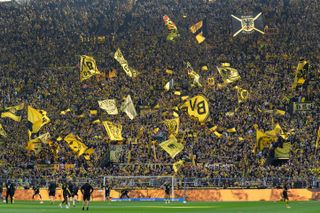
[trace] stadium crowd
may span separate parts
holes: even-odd
[[[172,164],[182,158],[186,163],[176,175],[182,177],[217,178],[241,178],[289,177],[293,179],[308,179],[317,175],[312,169],[320,168],[319,157],[315,145],[319,123],[319,64],[320,58],[319,27],[320,4],[315,0],[300,1],[296,0],[269,1],[265,0],[250,1],[244,0],[225,1],[173,0],[31,0],[26,3],[0,3],[0,50],[0,95],[2,108],[23,103],[47,111],[51,121],[41,129],[41,133],[50,132],[53,142],[59,144],[60,150],[55,156],[47,145],[38,155],[25,149],[28,139],[26,110],[19,112],[23,118],[20,123],[3,117],[0,122],[9,136],[0,138],[0,176],[23,181],[35,178],[89,177],[98,178],[108,175],[122,176],[147,175],[174,175]],[[186,113],[180,112],[179,140],[184,144],[184,150],[173,159],[154,141],[153,129],[159,128],[166,140],[169,134],[161,121],[172,117],[172,108],[182,103],[180,98],[171,91],[167,92],[162,88],[173,77],[174,89],[190,97],[203,93],[209,101],[210,119],[204,126],[190,118]],[[285,130],[294,129],[294,134],[289,138],[292,148],[289,160],[279,165],[270,162],[268,149],[254,153],[256,141],[256,128],[270,130],[276,122]],[[232,15],[255,15],[262,11],[266,34],[255,33],[233,36]],[[132,98],[139,115],[131,121],[124,113],[117,115],[109,115],[98,106],[98,101],[110,98],[117,99],[118,106],[129,93]],[[122,149],[117,162],[109,162],[108,153],[116,143],[109,140],[103,126],[92,122],[98,119],[114,121],[122,124]],[[71,132],[79,136],[86,145],[96,150],[90,161],[75,156],[65,142],[56,138],[63,138]],[[79,65],[80,55],[90,55],[94,57],[100,71],[104,73],[104,77],[96,76],[80,83],[79,76]],[[215,67],[226,61],[239,71],[241,80],[225,87],[217,86],[223,81]],[[311,67],[304,87],[292,91],[295,69],[301,56],[310,61]],[[198,21],[207,19],[208,32],[204,42],[199,45],[188,28]],[[138,77],[134,78],[127,76],[113,56],[119,46],[130,66],[139,71]],[[168,32],[162,21],[163,15],[168,15],[177,25],[179,36],[174,42],[165,40]],[[306,113],[293,113],[291,107],[292,101],[314,102],[314,110]],[[186,70],[187,60],[200,75],[201,88],[191,86]],[[250,99],[238,105],[236,85],[249,91]],[[231,133],[221,130],[221,139],[208,130],[213,124],[221,128],[235,128],[237,132]],[[276,109],[287,111],[284,117],[265,112]],[[215,77],[215,86],[209,87],[206,82],[209,76]],[[112,70],[116,70],[116,78],[109,78],[107,74]],[[141,128],[143,132],[137,143],[133,142]],[[73,164],[73,169],[62,169],[67,164]],[[173,70],[172,76],[164,72],[168,68]],[[200,70],[203,65],[208,66],[208,71]],[[88,110],[98,110],[97,114],[90,114]],[[103,41],[97,42],[97,36],[103,36]],[[59,165],[61,169],[53,169],[52,164]],[[65,114],[59,113],[67,109],[71,111]],[[159,103],[159,109],[152,109]]]

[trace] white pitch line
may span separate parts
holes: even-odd
[[[204,209],[217,208],[217,206],[108,206],[108,208],[158,208],[175,209]]]

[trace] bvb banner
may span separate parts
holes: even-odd
[[[114,59],[116,59],[120,64],[123,69],[128,76],[134,78],[137,76],[137,71],[134,69],[130,67],[129,66],[127,61],[124,57],[120,49],[121,48],[118,48],[114,55]]]
[[[186,101],[180,108],[182,109],[186,109],[188,114],[191,118],[195,118],[201,123],[205,122],[207,119],[209,115],[209,105],[207,100],[205,96],[201,95],[198,95]]]
[[[80,81],[82,81],[88,79],[93,76],[97,74],[101,74],[98,69],[96,65],[96,62],[93,57],[84,55],[80,57]]]
[[[103,121],[103,124],[105,128],[110,139],[110,140],[115,141],[121,141],[123,140],[122,135],[122,125],[120,124],[115,124],[109,121]]]

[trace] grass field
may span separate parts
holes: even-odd
[[[93,202],[88,212],[95,212],[100,213],[104,212],[113,213],[142,213],[146,212],[155,213],[205,213],[284,213],[288,212],[293,213],[320,213],[320,203],[316,201],[309,201],[307,202],[290,202],[291,209],[285,208],[283,203],[277,202],[199,202],[190,202],[185,204],[181,203],[172,203],[168,204],[156,202],[131,202],[111,203]],[[83,212],[81,208],[81,204],[77,203],[76,207],[71,207],[68,209],[58,207],[58,202],[52,205],[47,202],[40,204],[39,202],[23,201],[16,201],[14,205],[0,203],[0,213],[55,213],[66,212],[70,213]]]

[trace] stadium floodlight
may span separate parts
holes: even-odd
[[[234,33],[233,37],[237,36],[240,32],[249,32],[256,31],[262,34],[266,34],[263,31],[255,27],[255,22],[262,14],[262,12],[261,12],[256,16],[255,17],[249,16],[241,16],[241,18],[237,17],[233,15],[231,15],[234,19],[238,20],[241,24],[241,28],[236,32]]]

